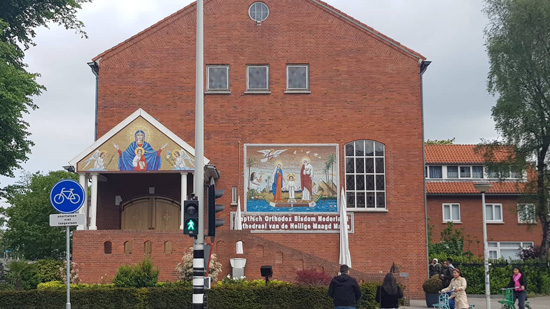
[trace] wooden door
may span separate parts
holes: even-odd
[[[123,230],[135,230],[144,231],[149,230],[166,231],[179,231],[181,218],[180,217],[181,211],[179,203],[173,200],[166,198],[150,196],[152,197],[146,197],[134,199],[123,205],[122,218],[121,217],[122,222],[121,226]]]

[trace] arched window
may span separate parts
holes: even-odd
[[[124,243],[124,250],[125,254],[132,254],[132,243],[131,241],[127,241],[125,242]]]
[[[385,167],[385,147],[382,143],[370,140],[360,140],[349,143],[345,145],[345,179],[346,197],[348,209],[386,209]]]
[[[148,241],[144,242],[144,254],[149,255],[151,254],[152,250],[152,245],[151,241]]]
[[[166,241],[164,244],[164,250],[165,254],[171,254],[172,252],[172,242],[170,241]]]
[[[110,241],[106,241],[105,243],[104,241],[104,254],[112,254],[112,243]]]

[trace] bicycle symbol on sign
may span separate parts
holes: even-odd
[[[69,190],[65,190],[65,188],[62,188],[61,192],[54,196],[54,202],[57,204],[61,204],[63,203],[65,199],[67,199],[73,204],[78,204],[80,201],[80,196],[78,195],[73,193],[74,188]]]

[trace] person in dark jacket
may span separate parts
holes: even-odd
[[[519,309],[525,309],[526,293],[527,281],[524,275],[520,272],[519,268],[515,267],[513,269],[513,274],[508,285],[507,284],[506,288],[514,288],[513,294],[514,298],[513,297],[514,304],[517,298],[518,304]]]
[[[356,280],[352,277],[348,275],[349,267],[346,265],[340,265],[340,275],[333,278],[330,283],[328,292],[329,296],[333,299],[334,307],[336,309],[354,309],[357,302],[361,296],[361,292],[358,284]]]
[[[403,293],[401,289],[397,284],[396,280],[393,274],[390,271],[385,277],[382,286],[378,287],[375,300],[380,303],[380,308],[399,308],[399,299],[403,297]]]

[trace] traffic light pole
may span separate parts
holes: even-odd
[[[193,305],[192,309],[202,309],[204,305],[204,273],[205,269],[204,260],[204,206],[204,169],[204,55],[203,20],[203,0],[197,0],[196,8],[197,16],[196,39],[196,95],[195,118],[195,163],[194,186],[194,192],[199,202],[198,217],[199,227],[197,236],[194,240],[193,249],[193,297],[192,301]]]

